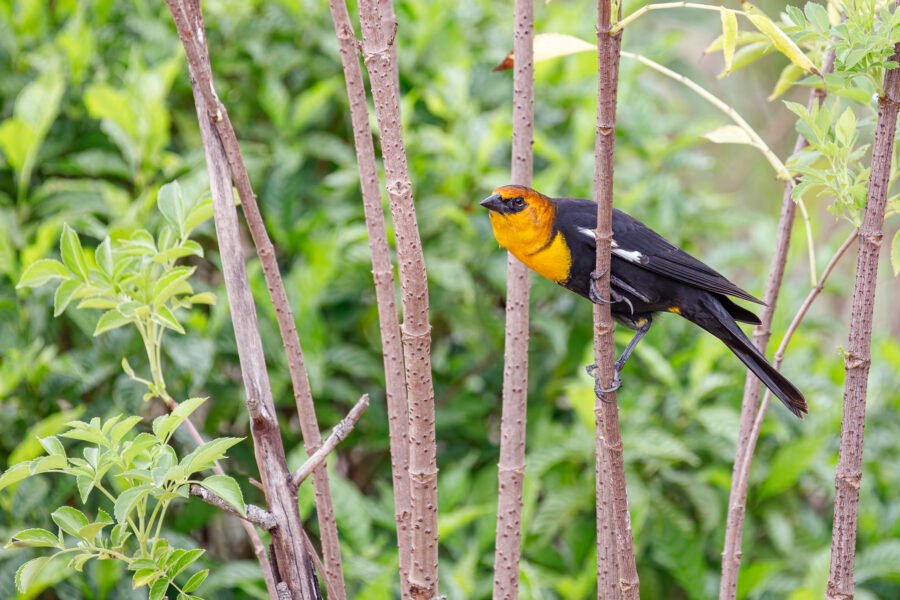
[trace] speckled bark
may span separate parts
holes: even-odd
[[[879,102],[866,206],[859,232],[859,249],[851,309],[850,333],[845,358],[845,380],[839,456],[835,477],[835,506],[832,536],[830,571],[826,594],[828,600],[846,600],[855,597],[854,564],[856,548],[856,535],[864,434],[867,385],[871,359],[871,336],[879,254],[883,239],[883,224],[900,98],[900,68],[886,72],[884,83],[884,93]],[[900,44],[897,44],[892,60],[900,61]]]
[[[595,405],[597,501],[598,598],[609,599],[616,598],[639,599],[639,582],[636,569],[625,478],[622,441],[619,426],[616,393],[597,394]],[[593,198],[598,205],[596,273],[600,276],[597,283],[601,297],[609,299],[611,254],[615,126],[621,34],[609,35],[611,20],[611,0],[599,0],[597,20],[598,44],[598,109],[595,152],[595,165]],[[595,304],[593,309],[595,377],[603,389],[613,388],[615,376],[614,326],[609,304]]]
[[[521,551],[521,532],[522,494],[525,471],[525,453],[528,375],[529,309],[529,271],[519,260],[508,253],[506,317],[500,455],[498,474],[499,491],[495,549],[493,595],[494,600],[513,600],[518,598],[519,570]],[[512,183],[530,186],[532,182],[534,90],[533,44],[533,0],[516,0],[514,12],[514,45],[515,65],[513,94]]]
[[[404,373],[403,350],[395,297],[395,283],[387,238],[376,165],[375,151],[369,123],[366,95],[355,36],[345,0],[329,0],[330,7],[340,50],[348,97],[371,255],[379,317],[386,386],[386,401],[389,424],[392,470],[399,557],[401,586],[404,599],[410,597],[407,584],[411,556],[410,545],[410,528],[411,506],[409,470],[408,413]],[[394,25],[383,24],[386,30],[392,30]]]
[[[759,405],[761,382],[758,377],[748,371],[746,376],[728,509],[726,529],[722,555],[722,576],[720,580],[720,600],[735,600],[741,557],[742,537],[748,490],[748,481],[739,474],[750,471],[742,466],[745,460],[751,460],[757,441],[751,433]],[[768,278],[764,293],[764,305],[760,313],[760,324],[754,329],[753,344],[764,354],[771,335],[771,327],[785,271],[796,207],[792,194],[794,183],[792,179],[786,183],[777,229],[774,252],[771,261]],[[808,107],[810,111],[815,104],[821,105],[825,98],[825,89],[815,88],[809,94]],[[832,73],[834,66],[835,54],[833,49],[827,53],[822,73]],[[798,136],[793,150],[795,154],[809,144],[803,136]]]
[[[400,100],[394,75],[392,44],[396,40],[384,30],[382,14],[386,0],[363,0],[359,3],[363,37],[363,53],[370,80],[378,125],[389,199],[394,222],[404,321],[401,328],[409,412],[409,473],[411,485],[412,515],[410,572],[407,583],[413,598],[429,600],[437,595],[438,584],[437,477],[434,394],[431,369],[431,334],[427,280],[423,251],[418,229],[400,117]]]

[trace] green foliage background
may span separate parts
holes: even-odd
[[[185,65],[165,3],[145,0],[4,0],[0,5],[0,298],[0,453],[3,467],[38,455],[35,434],[48,436],[74,417],[161,413],[119,367],[122,355],[144,368],[140,339],[128,328],[92,339],[97,312],[71,310],[54,320],[50,287],[16,293],[23,266],[53,253],[64,222],[79,230],[86,245],[160,223],[154,204],[159,186],[175,177],[195,198],[204,194],[206,174]],[[218,90],[235,124],[293,302],[323,429],[336,422],[363,391],[374,401],[332,465],[334,494],[351,596],[365,600],[395,597],[397,578],[378,324],[342,74],[326,2],[306,0],[217,0],[204,6]],[[509,178],[511,76],[490,70],[511,48],[512,4],[478,0],[408,0],[397,3],[404,124],[431,291],[440,476],[441,587],[450,599],[489,598],[492,567],[503,331],[504,258],[476,202]],[[632,517],[644,598],[705,598],[715,595],[744,369],[718,342],[673,317],[660,319],[626,370],[620,395]],[[765,282],[781,191],[762,158],[747,147],[712,146],[700,136],[726,121],[687,90],[627,61],[622,66],[616,176],[617,204],[759,295]],[[846,258],[790,346],[784,370],[810,400],[811,416],[799,423],[778,405],[770,412],[754,464],[739,595],[744,598],[821,598],[826,578],[843,369],[839,346],[846,340],[853,258]],[[590,356],[590,307],[552,284],[534,279],[522,598],[587,598],[594,595],[593,424],[591,381],[582,371]],[[900,321],[892,300],[898,291],[885,255],[876,313],[857,565],[861,599],[900,597]],[[247,417],[211,223],[198,230],[208,260],[196,260],[195,289],[219,292],[220,304],[186,318],[187,336],[168,335],[163,359],[170,392],[177,399],[209,394],[201,425],[209,435],[247,435]],[[691,76],[734,104],[783,157],[793,143],[793,117],[779,104],[765,101],[785,60],[774,56],[719,83],[720,59],[700,55],[718,31],[716,14],[657,13],[626,32],[625,45]],[[535,186],[551,195],[589,196],[593,166],[596,59],[582,55],[537,67]],[[196,500],[178,508],[166,534],[184,547],[203,545],[212,572],[203,592],[216,599],[266,597],[255,563],[235,522]],[[0,538],[28,526],[50,527],[48,509],[76,496],[75,486],[44,476],[0,495]],[[295,466],[304,459],[284,357],[257,261],[249,264],[287,446]],[[131,598],[129,580],[109,560],[51,585],[46,598]],[[537,30],[593,36],[593,4],[584,0],[536,3]],[[777,342],[810,285],[799,227],[772,339]],[[849,230],[818,201],[811,205],[821,267]],[[0,598],[16,598],[12,575],[29,553],[4,550],[0,552]],[[247,441],[230,451],[229,471],[245,484],[256,470]],[[315,531],[311,489],[306,485],[300,504]],[[261,500],[254,487],[243,485],[248,501]],[[804,88],[788,96],[805,103]],[[762,4],[774,15],[781,2]]]

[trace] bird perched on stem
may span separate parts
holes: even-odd
[[[613,233],[609,299],[601,298],[597,292],[595,268],[597,203],[581,199],[548,197],[528,187],[511,185],[498,188],[480,204],[488,209],[493,232],[498,242],[533,271],[596,303],[609,303],[617,321],[637,332],[615,365],[617,386],[619,373],[642,337],[646,334],[656,313],[667,312],[678,314],[717,337],[798,417],[809,411],[802,393],[766,360],[737,325],[737,321],[756,325],[761,323],[755,314],[733,302],[728,296],[764,304],[700,261],[670,243],[654,231],[622,211],[614,210],[612,222]]]

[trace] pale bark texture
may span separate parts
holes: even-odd
[[[438,583],[437,476],[434,393],[431,369],[431,333],[427,279],[423,252],[417,224],[400,116],[400,100],[394,74],[392,46],[395,40],[393,35],[386,35],[383,25],[382,11],[386,2],[377,0],[362,0],[359,5],[363,37],[363,55],[369,74],[378,125],[388,193],[396,234],[396,241],[404,320],[401,328],[409,412],[409,471],[412,499],[411,560],[408,584],[413,598],[429,600],[437,595]]]
[[[394,275],[386,233],[373,139],[370,127],[364,82],[357,49],[357,42],[345,0],[330,0],[329,4],[339,45],[348,98],[370,249],[380,325],[382,350],[385,373],[387,414],[389,423],[390,446],[402,598],[410,598],[407,582],[411,557],[410,544],[411,503],[409,469],[408,411],[405,385],[402,341],[396,303]],[[392,31],[394,26],[383,22],[384,29]]]
[[[746,376],[728,509],[725,537],[722,555],[722,576],[720,580],[719,600],[732,600],[736,598],[737,584],[740,567],[742,538],[749,482],[739,474],[750,471],[743,466],[744,460],[751,460],[757,440],[750,434],[760,405],[759,400],[761,381],[749,371]],[[792,194],[795,181],[789,180],[785,186],[777,229],[775,245],[764,295],[764,305],[760,313],[760,324],[754,329],[753,340],[755,347],[765,354],[771,334],[771,327],[784,276],[796,207]],[[808,103],[809,109],[824,102],[826,91],[822,88],[815,88],[810,93]],[[826,74],[833,72],[835,55],[832,48],[827,54],[822,72]],[[793,149],[794,155],[809,144],[803,136],[798,136]]]
[[[179,7],[183,7],[183,18],[190,20],[196,18],[201,28],[184,29],[179,25],[179,32],[191,67],[195,69],[197,102],[202,102],[206,111],[212,116],[212,124],[224,151],[231,179],[238,191],[250,232],[260,260],[268,289],[272,299],[280,332],[285,349],[302,432],[307,452],[311,455],[321,446],[321,437],[315,413],[310,387],[297,331],[282,279],[279,272],[274,248],[269,238],[241,156],[238,141],[225,107],[218,99],[214,87],[198,0],[168,0],[177,24]],[[313,475],[318,520],[328,588],[340,600],[346,597],[337,532],[326,467],[323,463]]]
[[[627,496],[622,443],[615,390],[615,359],[614,326],[609,303],[600,303],[593,306],[594,330],[594,374],[598,386],[610,392],[598,392],[595,399],[598,584],[598,598],[639,599],[639,588]],[[598,204],[597,228],[595,233],[597,250],[595,270],[599,295],[603,298],[610,298],[610,280],[616,108],[621,39],[621,32],[610,36],[612,4],[610,0],[598,0],[597,30],[598,36],[598,109],[596,133],[593,200]]]
[[[852,301],[849,339],[845,356],[845,380],[839,456],[835,477],[835,508],[832,535],[830,571],[826,594],[828,600],[844,600],[853,598],[855,589],[854,572],[858,504],[860,487],[867,387],[871,356],[871,338],[879,253],[883,239],[883,222],[890,177],[894,139],[900,102],[900,68],[885,72],[884,93],[879,102],[866,204],[859,233],[859,249]],[[891,60],[900,60],[900,43]]]
[[[525,449],[528,379],[529,307],[529,271],[519,260],[508,253],[507,262],[507,288],[500,455],[498,474],[498,506],[495,547],[493,599],[513,600],[518,598],[519,568],[521,553],[521,522],[523,486],[525,471]],[[534,90],[533,41],[533,0],[516,0],[514,12],[514,48],[515,64],[513,94],[513,119],[511,180],[513,184],[530,186],[532,182]]]
[[[205,86],[211,87],[211,73],[205,42],[205,31],[198,1],[169,0],[169,6],[189,58],[188,64],[210,179],[217,237],[231,313],[240,317],[232,319],[247,400],[255,455],[266,494],[268,509],[278,525],[272,531],[272,547],[279,577],[295,600],[313,600],[321,597],[309,555],[298,541],[304,535],[297,505],[296,493],[287,483],[289,475],[265,363],[263,348],[257,324],[255,307],[247,278],[240,239],[237,211],[234,204],[226,149],[214,126],[214,120],[223,115],[209,112],[201,90]]]

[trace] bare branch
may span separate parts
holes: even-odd
[[[194,484],[190,488],[191,495],[195,496],[207,503],[233,515],[238,517],[244,521],[268,531],[274,529],[277,525],[274,517],[267,511],[255,505],[251,504],[246,505],[246,514],[242,514],[219,497],[200,485]]]
[[[410,544],[411,499],[409,472],[409,420],[404,373],[403,350],[396,304],[393,268],[387,239],[372,136],[362,72],[357,51],[357,43],[345,0],[330,0],[329,3],[338,41],[348,96],[366,222],[372,259],[372,266],[378,309],[385,376],[386,405],[388,417],[396,523],[402,598],[406,600],[409,596],[407,581],[411,557]]]
[[[224,108],[215,97],[204,24],[198,0],[167,0],[188,59],[188,64],[210,179],[213,200],[214,216],[228,299],[233,314],[241,317],[232,319],[246,393],[255,453],[270,511],[278,525],[272,532],[272,542],[279,574],[295,600],[315,600],[321,595],[305,549],[297,543],[303,533],[294,490],[284,483],[290,479],[265,363],[265,359],[256,317],[255,307],[247,278],[239,234],[237,211],[234,204],[229,167],[240,161],[240,153]],[[231,135],[223,135],[218,127],[223,124]],[[236,155],[229,161],[229,152]]]
[[[357,402],[344,419],[343,419],[333,428],[332,432],[318,450],[310,456],[292,476],[292,483],[295,487],[299,485],[324,462],[328,455],[336,448],[338,444],[346,438],[352,430],[364,411],[369,405],[369,399],[368,394],[364,394]]]
[[[595,377],[598,391],[595,398],[598,598],[639,599],[639,589],[627,497],[622,446],[615,389],[617,378],[615,371],[614,325],[609,304],[600,303],[593,306]],[[595,272],[598,276],[597,284],[600,297],[609,298],[610,289],[615,126],[621,39],[621,32],[611,36],[612,4],[611,0],[598,0],[597,30],[598,40],[598,108],[595,151],[594,200],[597,204],[596,255]]]
[[[400,118],[400,101],[394,75],[392,45],[394,40],[385,34],[379,5],[382,9],[391,0],[360,0],[360,14],[363,36],[363,52],[371,83],[387,183],[386,187],[394,220],[404,320],[402,334],[409,414],[409,433],[410,447],[409,468],[412,504],[411,564],[408,582],[413,598],[429,599],[437,595],[438,581],[437,480],[434,395],[431,367],[431,333],[426,270],[416,217]]]
[[[523,486],[525,471],[525,449],[528,379],[529,307],[529,272],[525,266],[509,252],[507,262],[507,288],[500,455],[498,470],[498,506],[495,547],[493,598],[514,600],[518,597],[521,544],[521,519]],[[532,0],[516,0],[514,12],[514,45],[515,67],[513,93],[513,126],[511,179],[513,184],[530,186],[532,181],[534,108],[534,76],[533,53],[534,21]]]
[[[828,600],[853,599],[855,589],[854,572],[858,504],[860,487],[867,387],[870,365],[872,324],[876,287],[879,252],[883,238],[883,225],[900,99],[900,69],[886,70],[884,81],[884,95],[880,98],[874,138],[866,204],[859,233],[859,249],[851,308],[850,332],[845,361],[846,371],[839,456],[835,477],[835,505],[832,535],[830,571],[826,594]],[[896,44],[891,61],[900,60],[900,44]]]
[[[722,576],[720,580],[720,600],[735,600],[737,592],[737,581],[740,568],[742,538],[748,488],[748,477],[740,474],[749,474],[749,464],[756,445],[756,437],[751,433],[759,406],[760,380],[749,371],[746,376],[728,511],[722,562]],[[768,278],[764,293],[764,304],[760,316],[760,324],[754,329],[753,342],[757,349],[764,354],[771,334],[771,326],[784,276],[796,208],[792,195],[794,180],[789,178],[785,186],[777,229],[774,253],[771,260]],[[826,92],[822,87],[810,91],[808,106],[810,110],[817,104],[824,102]],[[833,48],[827,52],[823,71],[826,75],[834,70],[835,52]],[[795,154],[809,144],[803,136],[798,136],[793,149]]]

